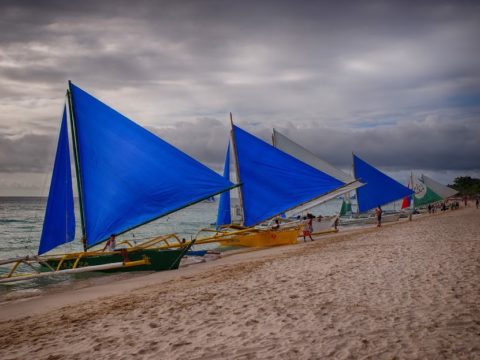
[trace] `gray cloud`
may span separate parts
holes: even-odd
[[[53,162],[54,150],[56,138],[50,135],[41,135],[29,134],[16,138],[12,138],[0,135],[0,167],[4,173],[19,172],[45,172],[53,169]]]
[[[470,124],[470,118],[457,118],[456,123],[434,116],[386,126],[360,129],[338,128],[319,126],[298,128],[294,123],[275,128],[322,158],[341,168],[350,168],[352,164],[352,151],[374,165],[386,170],[415,170],[424,169],[436,171],[447,169],[459,171],[473,169],[480,169],[480,141],[480,123]],[[166,129],[150,129],[157,134],[192,155],[196,155],[199,160],[209,164],[217,170],[221,168],[228,138],[229,125],[227,120],[200,119],[192,123],[181,123]],[[272,130],[269,124],[238,120],[239,125],[265,141],[270,142]]]
[[[480,3],[473,1],[425,1],[420,3],[371,1],[360,2],[220,1],[85,1],[75,3],[62,1],[7,1],[0,3],[0,172],[41,172],[49,168],[48,150],[55,142],[67,79],[71,79],[83,88],[141,124],[148,127],[197,158],[218,169],[222,163],[226,141],[228,112],[232,111],[241,125],[267,139],[273,126],[331,162],[348,168],[351,149],[373,163],[395,171],[412,168],[452,171],[480,169],[478,151],[480,97],[479,36]]]

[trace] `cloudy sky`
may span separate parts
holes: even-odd
[[[51,170],[66,87],[68,79],[140,124],[216,170],[221,170],[229,126],[228,113],[233,111],[235,123],[267,141],[274,127],[324,159],[346,170],[350,168],[352,151],[401,181],[405,181],[411,170],[425,173],[446,184],[459,175],[480,176],[480,1],[185,1],[1,1],[0,5],[0,195],[45,195],[48,191],[48,174]]]

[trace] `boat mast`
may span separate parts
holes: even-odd
[[[412,188],[413,194],[411,196],[411,205],[410,207],[413,212],[415,209],[415,203],[414,205],[415,197],[415,192],[413,179],[413,171],[411,171],[410,181],[411,185],[411,190]]]
[[[235,137],[233,125],[233,117],[231,112],[230,111],[231,131],[231,138],[233,151],[235,160],[236,176],[237,184],[241,184],[241,180],[239,167]],[[239,200],[240,206],[242,210],[242,225],[244,224],[245,220],[245,213],[243,201],[243,188],[241,185],[239,188]]]
[[[354,158],[355,156],[353,150],[352,152],[352,166],[353,176],[356,180],[361,181],[361,179],[357,179],[355,173],[355,162]],[[358,191],[358,187],[357,189],[356,187],[355,192],[357,203],[357,214],[360,214],[359,205],[359,200]]]
[[[82,234],[82,242],[84,251],[87,251],[85,223],[83,203],[83,194],[81,180],[80,167],[77,136],[77,131],[74,113],[73,102],[73,97],[71,89],[71,82],[69,79],[67,94],[68,98],[70,121],[71,121],[72,139],[74,154],[74,159],[76,171],[77,186],[78,190],[79,201],[81,222]]]

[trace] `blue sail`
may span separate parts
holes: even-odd
[[[230,192],[225,192],[220,195],[220,199],[219,204],[217,216],[217,227],[224,225],[231,224],[231,213],[230,196]],[[223,177],[227,180],[230,180],[230,144],[228,144],[225,160]]]
[[[64,108],[55,160],[50,187],[42,233],[38,253],[39,255],[43,254],[56,247],[62,244],[72,241],[75,236],[75,228],[74,207],[72,185],[70,157],[67,124],[66,109]]]
[[[107,239],[111,234],[119,234],[150,221],[210,197],[231,188],[233,184],[221,176],[106,105],[71,83],[71,89],[75,119],[79,157],[81,186],[87,246],[92,246]]]
[[[344,183],[326,174],[259,139],[236,126],[232,128],[240,178],[242,185],[241,189],[244,211],[244,226],[251,226],[273,217],[285,211],[312,200],[344,185]]]
[[[374,167],[364,161],[355,155],[353,155],[355,177],[364,183],[366,183],[366,185],[357,189],[357,194],[358,208],[361,213],[377,207],[397,200],[413,194],[412,190],[386,175]]]

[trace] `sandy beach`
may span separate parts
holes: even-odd
[[[64,290],[23,301],[7,302],[0,306],[0,359],[11,359],[237,359],[480,359],[480,210],[468,208],[423,217],[378,228],[371,228],[319,238],[313,242],[234,255],[215,261],[191,266],[175,271],[150,274],[123,279],[112,277],[107,283],[70,290]]]

